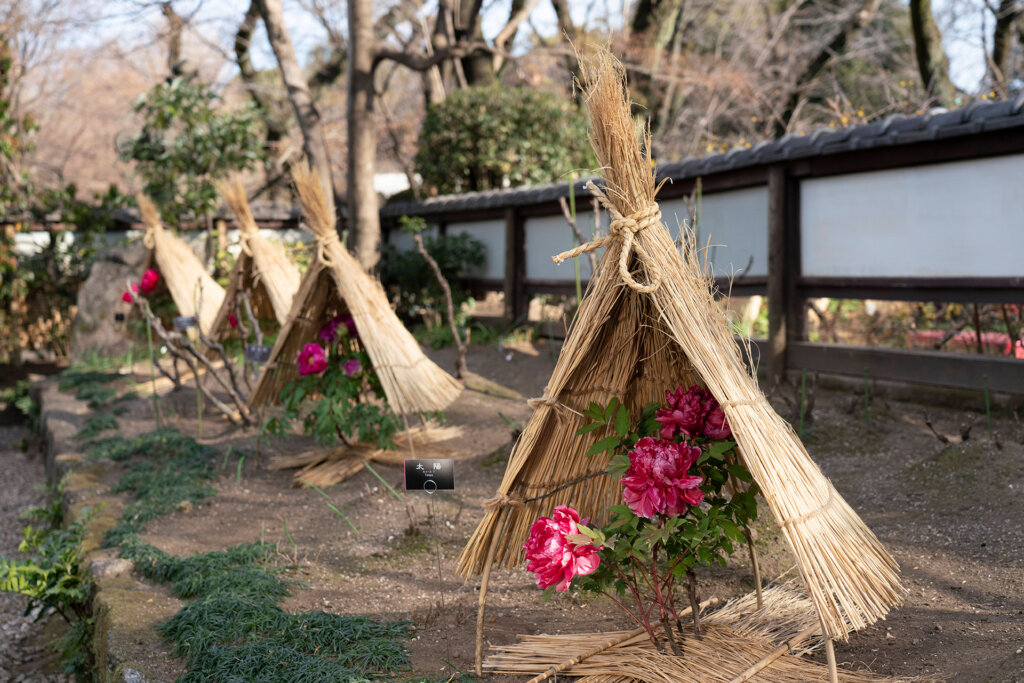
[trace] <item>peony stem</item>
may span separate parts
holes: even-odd
[[[669,620],[667,610],[662,607],[660,618],[671,648],[674,655],[682,658],[683,654],[675,638],[674,633]]]
[[[697,580],[693,569],[687,570],[688,588],[688,592],[691,608],[694,625],[694,629],[695,635],[698,639],[702,639],[702,635],[699,616],[699,603],[697,593]]]

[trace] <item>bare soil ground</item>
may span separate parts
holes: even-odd
[[[909,594],[905,605],[881,623],[836,646],[843,665],[883,674],[935,677],[959,681],[1024,681],[1024,423],[1008,408],[994,411],[995,440],[989,440],[983,416],[963,410],[873,398],[869,420],[863,412],[863,396],[819,389],[805,441],[812,456],[900,562]],[[431,496],[409,492],[399,502],[368,471],[326,491],[331,501],[357,526],[358,535],[313,490],[291,488],[292,472],[266,470],[270,457],[310,447],[305,439],[276,440],[257,448],[254,431],[232,429],[210,412],[205,415],[203,441],[234,450],[216,484],[220,494],[204,503],[150,523],[145,540],[171,553],[185,555],[252,541],[277,542],[280,554],[300,560],[299,586],[285,602],[286,609],[365,614],[384,619],[410,619],[419,627],[410,647],[415,676],[448,676],[451,666],[472,671],[478,582],[455,576],[455,561],[502,477],[511,441],[507,419],[524,422],[531,411],[523,403],[467,391],[447,413],[449,422],[466,428],[456,447],[474,455],[456,463],[456,490]],[[509,643],[521,634],[609,630],[630,625],[610,602],[571,592],[544,603],[529,574],[520,569],[493,572],[484,638],[491,644]],[[469,356],[469,369],[531,397],[542,393],[553,366],[555,349],[544,342],[505,349],[474,347]],[[738,552],[732,568],[701,573],[701,596],[726,598],[753,590],[745,552]],[[781,575],[793,565],[764,505],[757,542],[765,578]],[[195,393],[183,390],[164,399],[173,426],[196,435]],[[118,420],[125,435],[152,429],[152,405],[139,399]],[[963,422],[977,421],[967,442],[943,444],[924,423],[926,412],[936,430],[957,442]],[[401,489],[402,469],[378,465],[375,469],[396,488]],[[430,353],[445,369],[453,366],[451,350]],[[180,663],[169,663],[168,674],[180,672]],[[239,471],[238,454],[247,455]]]

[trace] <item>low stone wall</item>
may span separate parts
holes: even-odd
[[[160,638],[154,628],[172,617],[181,609],[182,603],[161,589],[141,582],[132,576],[132,562],[118,558],[118,550],[102,547],[103,535],[116,524],[125,503],[121,497],[111,493],[111,487],[119,473],[110,461],[87,461],[73,438],[91,411],[84,402],[57,390],[58,379],[40,381],[35,387],[37,400],[41,408],[41,427],[45,441],[47,475],[52,484],[64,479],[64,511],[66,522],[78,518],[86,508],[98,511],[88,525],[82,548],[84,563],[96,584],[93,606],[95,625],[93,646],[99,680],[132,683],[172,681],[166,674],[170,653],[169,644]]]

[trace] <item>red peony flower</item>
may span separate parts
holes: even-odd
[[[703,435],[711,439],[726,439],[732,437],[731,429],[722,407],[712,397],[713,407],[708,413],[702,431]]]
[[[230,327],[234,328],[238,328],[238,319],[234,313],[229,313],[228,320]]]
[[[134,299],[133,295],[138,294],[139,290],[139,285],[134,283],[130,284],[130,291],[123,292],[122,297],[122,301],[129,303],[133,303]]]
[[[597,552],[602,549],[591,544],[577,545],[566,537],[581,534],[578,526],[581,522],[577,510],[565,505],[560,505],[553,510],[552,517],[541,517],[532,525],[529,537],[523,545],[528,562],[527,570],[536,574],[537,586],[544,589],[554,585],[559,593],[566,590],[574,577],[593,573],[601,562]]]
[[[639,516],[650,519],[657,514],[672,516],[683,514],[689,507],[698,505],[702,502],[704,493],[698,488],[704,477],[687,474],[688,470],[695,464],[702,450],[687,444],[645,437],[639,440],[629,454],[630,465],[622,479],[625,501],[632,511]]]
[[[160,277],[157,271],[153,269],[148,269],[143,275],[140,282],[141,291],[143,295],[148,295],[155,291],[159,282]]]
[[[326,369],[327,365],[327,359],[325,350],[317,344],[306,344],[298,355],[297,362],[300,375],[305,376],[319,373]]]
[[[674,393],[666,391],[666,407],[659,409],[656,413],[656,420],[662,425],[660,435],[662,439],[673,439],[680,432],[689,437],[700,434],[703,428],[706,417],[711,407],[708,402],[714,400],[710,393],[705,389],[695,385],[684,391],[680,385]]]
[[[361,362],[357,359],[354,358],[346,361],[343,365],[344,373],[345,371],[347,377],[352,378],[359,374],[362,370]]]

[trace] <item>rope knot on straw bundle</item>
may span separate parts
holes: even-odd
[[[553,397],[545,395],[545,396],[527,399],[527,405],[534,409],[544,406],[555,408],[560,404],[557,399]]]
[[[632,276],[628,269],[629,257],[633,249],[634,239],[637,233],[649,227],[660,225],[662,216],[658,205],[654,202],[628,216],[624,216],[609,199],[606,194],[591,181],[585,186],[610,214],[612,220],[609,226],[609,236],[598,238],[570,250],[560,253],[552,258],[556,265],[564,261],[603,247],[616,240],[621,241],[618,264],[620,276],[627,285],[634,290],[643,293],[653,293],[660,285],[661,275],[655,263],[649,262],[645,263],[650,276],[650,281],[647,285],[637,282]]]
[[[489,511],[495,511],[503,507],[511,506],[517,509],[521,509],[525,507],[525,503],[522,499],[509,496],[508,494],[499,492],[496,496],[485,501],[484,506]]]
[[[332,230],[321,232],[316,232],[314,236],[317,247],[317,259],[323,264],[328,267],[333,267],[334,263],[328,256],[328,248],[335,244],[341,246],[337,232]]]

